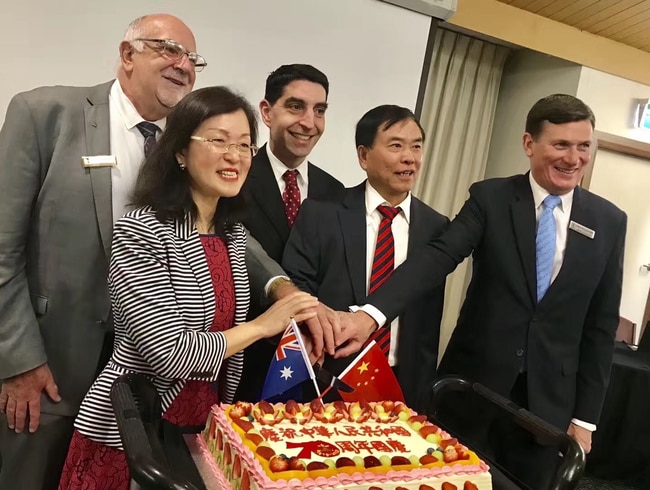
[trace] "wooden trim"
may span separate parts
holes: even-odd
[[[603,37],[598,36],[495,0],[458,0],[457,12],[447,21],[454,25],[536,51],[550,55],[643,84],[650,85],[650,53]]]
[[[592,152],[591,163],[586,169],[580,184],[584,189],[589,189],[596,161],[598,150],[605,150],[615,152],[634,157],[650,160],[650,143],[647,143],[613,134],[595,130],[594,133],[595,147]]]
[[[594,133],[597,143],[597,148],[624,154],[645,159],[650,160],[650,143],[643,142],[629,138],[595,130]]]

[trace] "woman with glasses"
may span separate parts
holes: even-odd
[[[244,98],[223,87],[209,87],[188,94],[168,116],[166,130],[142,166],[133,196],[136,208],[117,221],[114,230],[109,279],[116,339],[112,357],[82,402],[59,487],[63,489],[93,488],[97,489],[128,490],[130,478],[109,396],[112,384],[119,376],[128,373],[142,373],[151,379],[162,399],[164,434],[201,430],[212,405],[219,402],[231,403],[240,378],[243,357],[242,349],[259,339],[273,336],[283,331],[291,319],[302,321],[315,316],[316,299],[304,293],[295,293],[277,302],[265,313],[253,321],[245,322],[249,301],[248,277],[245,264],[246,233],[240,222],[244,199],[238,194],[247,175],[256,149],[257,125],[254,110]]]

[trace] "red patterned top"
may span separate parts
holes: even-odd
[[[211,275],[216,305],[213,321],[209,330],[213,332],[227,330],[233,326],[235,309],[235,291],[227,247],[223,240],[215,235],[201,235],[201,240]],[[219,397],[218,393],[221,383],[212,384],[208,382],[195,380],[188,380],[179,394],[174,400],[163,416],[165,420],[180,426],[201,426],[205,424],[211,406],[219,402]]]

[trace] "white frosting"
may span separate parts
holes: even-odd
[[[285,419],[272,427],[260,425],[257,421],[253,422],[255,430],[260,433],[277,454],[283,454],[289,457],[298,456],[304,448],[299,445],[321,441],[337,448],[341,452],[334,456],[321,456],[314,452],[308,457],[308,461],[323,461],[342,456],[353,458],[357,456],[363,457],[372,455],[377,457],[386,456],[390,457],[398,455],[408,457],[412,455],[419,457],[427,453],[427,448],[435,449],[436,445],[428,442],[412,429],[407,422],[398,420],[391,423],[378,423],[370,420],[360,424],[341,421],[335,424],[324,424],[313,419],[301,427]]]

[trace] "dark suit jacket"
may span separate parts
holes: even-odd
[[[249,206],[244,224],[250,232],[260,243],[270,257],[277,262],[281,262],[285,244],[289,236],[290,230],[284,209],[284,204],[268,156],[265,144],[254,158],[249,174],[243,188],[250,199]],[[344,189],[343,184],[329,174],[308,161],[308,198],[322,200],[339,200]]]
[[[264,145],[254,159],[243,189],[249,199],[249,204],[244,224],[254,238],[259,242],[270,257],[280,264],[284,249],[290,230],[284,209],[284,204],[268,156],[266,144]],[[244,370],[236,399],[257,401],[275,348],[268,340],[261,340],[248,347],[245,351]],[[339,200],[345,187],[339,181],[318,167],[308,162],[308,195],[309,199],[330,200]],[[258,296],[252,295],[249,319],[255,318],[264,311],[266,305],[262,304]]]
[[[305,201],[294,225],[285,249],[282,265],[297,286],[314,295],[333,309],[346,311],[351,304],[361,305],[366,303],[366,229],[365,182],[347,190],[342,203],[330,203]],[[419,300],[411,303],[400,316],[400,322],[397,361],[399,368],[399,378],[407,403],[416,410],[423,408],[423,395],[427,394],[435,379],[439,339],[440,324],[444,300],[444,282]],[[412,196],[409,232],[408,254],[439,235],[449,222],[447,218],[438,213],[416,198]],[[337,375],[354,359],[355,355],[345,359],[326,358],[325,368]]]
[[[534,203],[528,175],[518,175],[510,178],[489,180],[475,184],[470,189],[470,197],[442,237],[434,241],[413,260],[409,260],[368,301],[390,318],[398,314],[411,297],[439,283],[466,257],[473,253],[473,276],[453,335],[439,368],[441,374],[459,374],[482,383],[507,396],[520,372],[525,369],[528,375],[528,403],[531,411],[565,431],[572,417],[597,424],[608,381],[620,304],[626,215],[611,203],[581,188],[575,188],[571,216],[572,220],[595,231],[593,239],[569,229],[562,268],[540,303],[536,302],[535,234],[536,222]]]

